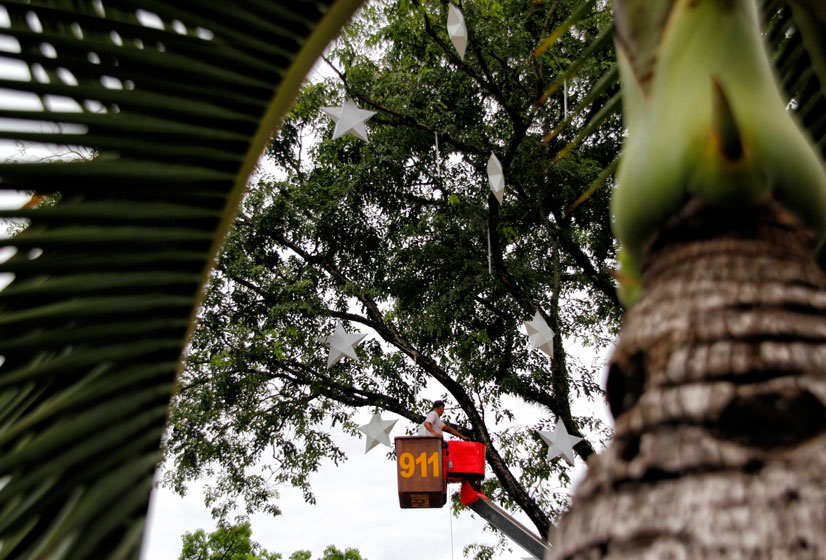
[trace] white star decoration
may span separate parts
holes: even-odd
[[[499,203],[502,204],[503,196],[505,188],[505,181],[501,164],[493,152],[492,152],[488,162],[487,169],[488,177],[491,188]]]
[[[553,432],[539,432],[540,437],[549,445],[547,456],[549,460],[561,455],[569,465],[574,466],[574,455],[573,446],[582,440],[582,438],[569,435],[565,426],[562,420],[558,420]]]
[[[330,336],[319,339],[322,343],[329,345],[330,349],[327,364],[327,368],[331,367],[345,356],[358,361],[355,351],[355,347],[365,338],[366,333],[349,333],[345,332],[340,322],[336,322],[335,332]]]
[[[450,39],[458,54],[460,59],[464,59],[467,43],[467,30],[462,12],[454,5],[450,3],[449,8],[447,22],[447,28]]]
[[[366,142],[368,141],[367,133],[365,125],[366,120],[375,115],[375,112],[361,109],[350,99],[345,99],[341,107],[321,107],[320,109],[333,119],[336,124],[332,139],[338,138],[348,133]]]
[[[552,342],[555,335],[554,331],[547,324],[537,310],[533,319],[529,322],[524,323],[530,341],[533,347],[546,353],[548,356],[553,357],[553,346]]]
[[[380,443],[389,447],[391,446],[389,436],[390,432],[397,421],[398,420],[391,420],[385,421],[381,419],[380,414],[376,413],[372,417],[370,422],[357,428],[366,435],[366,443],[365,454]]]

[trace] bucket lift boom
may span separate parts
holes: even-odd
[[[401,508],[441,508],[446,502],[446,487],[449,482],[461,483],[460,501],[494,526],[538,560],[542,560],[549,549],[548,544],[478,490],[484,476],[485,464],[485,445],[474,442],[450,441],[444,450],[441,438],[431,437],[397,437],[396,441],[399,499]]]
[[[486,496],[473,488],[467,480],[463,480],[460,495],[460,502],[469,507],[519,545],[536,559],[542,560],[549,549],[549,545],[526,527],[514,518],[505,510],[494,503]]]

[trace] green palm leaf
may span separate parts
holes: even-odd
[[[570,136],[562,148],[555,153],[551,164],[555,164],[573,152],[578,146],[602,127],[608,119],[621,110],[621,97],[617,83],[619,75],[617,65],[612,65],[559,124],[543,138],[543,144],[547,144],[565,132]],[[543,93],[534,104],[538,105],[545,102],[563,88],[567,81],[574,81],[589,63],[593,63],[595,55],[612,44],[614,36],[614,29],[612,25],[606,25],[581,54],[556,75],[554,81],[544,89]],[[582,0],[572,11],[566,20],[547,37],[535,50],[534,55],[538,56],[545,52],[569,30],[590,16],[596,4],[593,0]],[[596,180],[591,183],[577,200],[567,208],[565,214],[568,215],[584,202],[612,177],[617,167],[618,160],[614,160],[601,172]],[[576,121],[581,120],[586,111],[590,113],[578,127]]]
[[[2,1],[0,32],[12,47],[0,56],[30,71],[31,80],[0,79],[0,87],[39,101],[43,110],[0,108],[0,138],[94,150],[89,161],[0,164],[1,189],[60,195],[55,207],[0,212],[1,218],[25,218],[31,226],[5,243],[18,251],[0,267],[15,278],[0,297],[0,558],[135,558],[139,548],[147,504],[179,358],[199,300],[202,281],[220,245],[261,151],[290,105],[307,71],[362,0],[219,1],[45,0],[30,2]]]
[[[775,52],[774,61],[781,84],[789,99],[794,100],[791,106],[801,123],[818,146],[822,155],[826,158],[826,42],[823,37],[826,32],[826,8],[815,2],[790,2],[766,1],[763,10],[770,47]]]

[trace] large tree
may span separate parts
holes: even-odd
[[[189,479],[214,471],[219,478],[209,498],[222,515],[241,497],[247,507],[278,511],[271,497],[277,483],[299,485],[311,501],[310,476],[325,459],[344,459],[329,430],[335,425],[356,436],[357,421],[375,410],[387,410],[418,424],[435,396],[444,395],[455,409],[450,423],[486,446],[492,476],[485,490],[508,506],[523,509],[542,535],[567,503],[547,482],[552,476],[567,480],[567,467],[559,460],[547,461],[536,429],[546,429],[560,419],[572,433],[591,435],[575,448],[586,459],[606,434],[590,416],[575,417],[570,406],[576,397],[601,398],[595,379],[599,363],[580,363],[566,352],[565,340],[602,348],[611,337],[618,313],[613,281],[607,269],[613,266],[614,248],[609,229],[606,188],[572,210],[573,205],[616,156],[621,126],[610,105],[617,87],[610,75],[590,101],[586,96],[612,65],[610,43],[604,40],[610,14],[594,6],[561,41],[538,57],[531,56],[540,39],[564,23],[577,3],[526,6],[519,0],[464,5],[469,34],[467,57],[460,59],[446,35],[447,3],[394,1],[371,3],[329,54],[328,79],[306,86],[268,153],[275,170],[250,188],[209,285],[175,400],[167,448],[174,466],[167,480],[181,490]],[[369,122],[369,144],[348,136],[331,140],[332,124],[319,108],[340,103],[346,96],[378,114]],[[335,322],[375,335],[359,348],[361,360],[326,367],[326,349],[318,340],[331,333]],[[519,327],[538,312],[557,333],[551,358],[530,348]],[[553,100],[536,106],[546,86],[599,38],[592,60]],[[490,191],[485,170],[492,151],[504,167],[507,187],[502,205]],[[534,426],[520,422],[519,403],[538,405],[544,418]],[[566,118],[565,103],[572,109],[572,126],[542,142]],[[598,134],[578,134],[596,121],[603,122]],[[567,147],[571,154],[555,159]]]

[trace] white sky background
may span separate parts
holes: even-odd
[[[379,446],[364,454],[364,441],[339,432],[337,442],[348,455],[348,461],[337,467],[328,462],[311,480],[318,504],[306,504],[299,490],[283,488],[278,503],[283,515],[276,517],[257,515],[252,517],[252,538],[269,551],[281,553],[285,559],[296,550],[311,550],[316,559],[329,544],[342,550],[349,547],[359,549],[363,557],[376,560],[460,559],[465,545],[481,542],[491,544],[497,539],[484,529],[487,523],[474,514],[465,513],[451,520],[449,509],[401,510],[398,504],[395,463],[385,458],[388,448]],[[163,488],[158,488],[153,492],[144,540],[142,560],[177,560],[181,550],[181,535],[200,529],[214,531],[215,524],[203,502],[203,492],[199,484],[192,484],[188,495],[182,498]],[[537,406],[524,405],[515,411],[522,425],[531,424],[548,414]],[[0,107],[31,108],[31,99],[13,96],[7,91],[0,90]],[[566,348],[587,364],[593,362],[593,352],[566,340]],[[1,193],[0,208],[20,207],[29,197]],[[20,147],[8,142],[0,142],[0,160],[20,156]],[[20,72],[19,65],[8,67],[0,57],[0,76],[28,80]],[[518,560],[529,556],[514,543],[512,553],[499,556],[500,560]],[[404,430],[413,424],[400,417],[390,437],[406,434]],[[25,160],[53,156],[54,152],[28,149]],[[362,408],[353,415],[359,424],[367,424],[372,412]],[[576,404],[574,414],[585,414],[593,407],[582,402]],[[605,407],[596,406],[596,413],[607,422],[610,417]],[[437,385],[429,388],[428,395],[436,398],[444,391]],[[580,478],[586,469],[578,457],[575,478]],[[449,485],[449,493],[458,492],[459,485]],[[0,260],[10,257],[0,247]],[[518,516],[528,527],[532,527],[525,516]],[[8,279],[0,278],[0,289],[6,285]],[[383,419],[395,419],[395,415],[384,413]],[[0,237],[6,229],[0,225]]]

